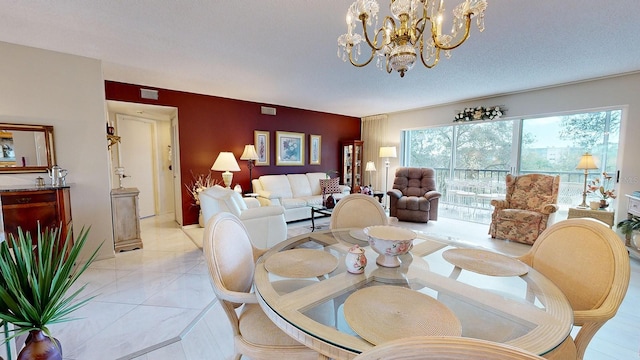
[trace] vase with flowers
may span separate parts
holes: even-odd
[[[191,171],[192,177],[192,181],[185,185],[192,199],[192,206],[200,207],[199,193],[203,191],[210,187],[214,186],[218,183],[216,179],[215,181],[210,170],[208,174],[195,174]],[[199,226],[204,227],[203,219],[201,210],[199,208]]]
[[[611,184],[612,176],[606,173],[608,172],[602,172],[602,181],[600,177],[591,180],[589,183],[587,193],[593,194],[599,198],[600,202],[600,208],[602,209],[608,207],[609,203],[609,199],[614,199],[618,196],[615,194],[615,190]]]

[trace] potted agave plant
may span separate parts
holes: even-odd
[[[96,257],[99,247],[93,252],[85,263],[81,265],[75,264],[86,241],[89,229],[82,228],[74,244],[68,248],[65,244],[71,244],[71,231],[67,236],[66,241],[60,241],[60,231],[56,228],[42,230],[38,227],[37,239],[34,243],[30,233],[24,233],[19,227],[17,239],[10,234],[11,248],[6,240],[0,244],[0,316],[0,320],[14,325],[13,333],[5,341],[9,341],[17,336],[28,333],[24,346],[18,356],[18,360],[37,359],[62,359],[62,351],[60,343],[50,333],[48,325],[73,320],[69,314],[87,303],[91,298],[73,302],[85,286],[68,294],[70,288]]]
[[[636,248],[640,249],[640,243],[638,233],[640,230],[640,217],[635,217],[634,217],[620,221],[617,225],[618,228],[626,238],[626,240],[632,242]]]

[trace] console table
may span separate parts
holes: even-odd
[[[595,210],[579,208],[569,208],[568,213],[568,219],[573,218],[591,218],[599,220],[605,223],[613,229],[614,223],[615,212],[607,210]]]
[[[60,241],[66,242],[67,234],[72,231],[71,203],[69,186],[48,186],[41,186],[0,188],[0,201],[2,205],[2,225],[7,241],[10,233],[17,238],[18,226],[25,232],[30,232],[35,243],[37,237],[38,223],[42,231],[46,228],[60,228]],[[71,234],[69,243],[64,245],[70,247],[73,243],[73,235]]]

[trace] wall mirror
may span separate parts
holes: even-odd
[[[0,173],[43,172],[55,164],[55,157],[53,135],[53,126],[0,123]]]

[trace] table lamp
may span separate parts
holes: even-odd
[[[223,171],[222,177],[226,188],[230,189],[232,181],[233,175],[230,171],[240,171],[238,164],[232,152],[220,152],[211,169],[217,171]]]
[[[255,165],[254,164],[255,160],[258,160],[259,158],[254,145],[245,145],[244,151],[243,152],[240,158],[242,160],[247,160],[248,162],[248,166],[250,178],[250,186],[251,192],[253,191],[252,186],[252,169]]]
[[[369,161],[366,163],[365,172],[366,170],[369,174],[369,187],[372,191],[371,176],[371,172],[376,171],[375,165],[373,161]]]
[[[598,169],[598,166],[596,165],[594,157],[590,154],[587,151],[581,158],[575,169],[584,170],[584,184],[583,188],[582,203],[578,206],[587,208],[586,200],[587,192],[587,183],[588,171],[592,169]]]
[[[385,178],[385,187],[384,192],[386,195],[386,193],[388,189],[388,174],[390,165],[389,158],[396,158],[397,156],[395,147],[391,146],[392,147],[380,147],[379,152],[379,157],[381,158],[385,158],[386,175]],[[385,197],[385,209],[387,209],[387,197]]]

